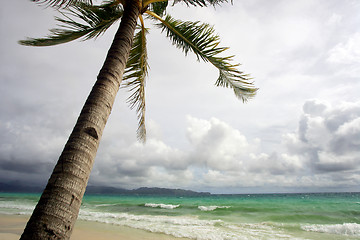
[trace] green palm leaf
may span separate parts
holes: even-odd
[[[127,67],[124,74],[123,79],[124,83],[123,87],[129,88],[131,94],[128,100],[131,109],[136,108],[138,120],[138,124],[137,135],[139,140],[145,142],[146,140],[145,115],[145,79],[148,73],[147,53],[146,44],[146,35],[147,31],[143,26],[139,32],[135,35],[133,44],[127,64]]]
[[[223,57],[219,55],[229,48],[223,47],[218,47],[220,40],[219,36],[214,33],[214,28],[207,24],[202,24],[198,22],[191,22],[189,21],[185,22],[174,19],[169,15],[164,19],[148,11],[146,12],[162,22],[158,25],[167,35],[175,46],[183,50],[186,55],[190,51],[194,52],[199,60],[212,63],[219,71],[219,76],[215,84],[217,86],[229,87],[233,89],[236,96],[244,102],[255,96],[257,90],[249,80],[248,76],[236,68],[240,65],[231,63],[233,56]]]
[[[165,13],[166,9],[168,5],[168,1],[161,1],[159,2],[155,2],[150,4],[150,11],[151,11],[160,16],[163,16]]]
[[[69,42],[81,38],[84,40],[95,38],[102,34],[117,20],[122,17],[123,10],[119,4],[112,4],[116,1],[112,1],[99,6],[94,6],[83,3],[79,3],[60,13],[62,14],[64,18],[55,17],[55,18],[60,28],[52,29],[50,30],[51,34],[43,38],[29,38],[19,41],[19,44],[31,46],[50,46]],[[76,20],[73,20],[75,16]],[[82,23],[79,22],[80,19]]]
[[[193,5],[191,6],[196,6],[205,7],[209,5],[215,6],[225,2],[228,2],[228,0],[174,0],[174,4],[179,3],[184,3],[188,6]],[[232,0],[231,1],[232,3]]]
[[[74,5],[80,3],[84,3],[93,5],[92,4],[92,0],[30,0],[33,2],[37,3],[42,4],[53,7],[60,7],[58,8],[64,7],[68,7],[72,5]]]

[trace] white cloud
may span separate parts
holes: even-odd
[[[344,18],[340,15],[335,13],[334,12],[328,20],[327,24],[330,25],[336,25],[341,23],[343,19]]]
[[[344,42],[339,43],[333,48],[329,51],[329,55],[327,60],[331,63],[344,64],[358,64],[360,61],[360,33],[358,32],[351,36]]]
[[[347,122],[340,126],[336,133],[340,135],[347,136],[351,136],[356,135],[354,136],[359,136],[358,134],[360,131],[360,118],[355,118],[357,119],[354,119],[349,122]],[[360,136],[359,138],[356,140],[360,140]]]
[[[195,160],[213,170],[219,170],[236,171],[242,168],[243,162],[249,158],[251,151],[256,147],[249,144],[245,136],[238,131],[227,124],[215,118],[212,118],[208,121],[198,119],[188,116],[188,124],[187,135],[193,143],[194,150],[190,157]]]

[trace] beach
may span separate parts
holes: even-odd
[[[75,225],[75,227],[71,237],[71,239],[78,240],[157,240],[155,239],[164,240],[181,240],[186,238],[177,238],[167,235],[163,234],[153,233],[147,231],[121,226],[116,226],[102,223],[85,221],[78,220]],[[24,215],[10,215],[0,214],[0,240],[17,240],[19,239],[30,216]]]

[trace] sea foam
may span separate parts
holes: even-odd
[[[145,207],[161,208],[168,209],[174,209],[179,207],[180,205],[164,204],[147,203],[146,203],[145,202]]]
[[[5,214],[10,214],[27,215],[31,214],[35,207],[35,205],[31,203],[22,202],[10,201],[0,201],[0,213]]]
[[[138,215],[126,213],[113,213],[97,212],[89,209],[85,210],[83,208],[80,212],[79,219],[90,221],[94,221],[116,225],[125,226],[152,232],[165,234],[180,238],[187,238],[201,240],[259,240],[257,239],[277,240],[281,239],[292,240],[297,239],[296,237],[289,235],[276,227],[265,223],[243,224],[228,224],[221,220],[208,220],[200,219],[195,216],[170,216]]]
[[[356,236],[360,236],[360,224],[354,223],[345,223],[341,224],[319,224],[305,225],[301,226],[302,229],[306,231],[313,232],[317,232],[335,234],[341,235]]]
[[[221,209],[230,208],[230,206],[198,206],[198,210],[199,209],[202,211],[213,211],[217,209]]]

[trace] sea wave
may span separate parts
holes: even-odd
[[[0,208],[3,209],[8,209],[25,210],[29,210],[33,211],[35,207],[33,204],[20,203],[16,202],[5,201],[1,201],[0,204]]]
[[[286,233],[277,227],[266,223],[240,224],[230,224],[220,220],[208,220],[200,219],[195,216],[167,216],[139,215],[124,213],[116,213],[98,212],[87,210],[80,210],[79,220],[93,221],[145,230],[146,231],[165,234],[180,238],[187,238],[201,240],[253,240],[261,239],[276,240],[283,239],[292,240],[297,238]]]
[[[6,201],[0,201],[0,214],[11,215],[30,215],[33,211],[35,207],[35,204],[28,203],[26,202]]]
[[[198,210],[199,209],[202,211],[213,211],[217,209],[226,209],[231,207],[229,206],[198,206]]]
[[[102,207],[115,206],[119,204],[117,204],[97,204],[93,206],[98,207]]]
[[[161,208],[168,209],[174,209],[179,207],[180,205],[164,204],[160,203],[162,204],[149,203],[145,203],[145,207]]]
[[[344,223],[342,224],[320,224],[302,225],[301,228],[302,229],[306,231],[313,232],[327,233],[340,235],[355,236],[360,236],[360,224],[354,223]]]

